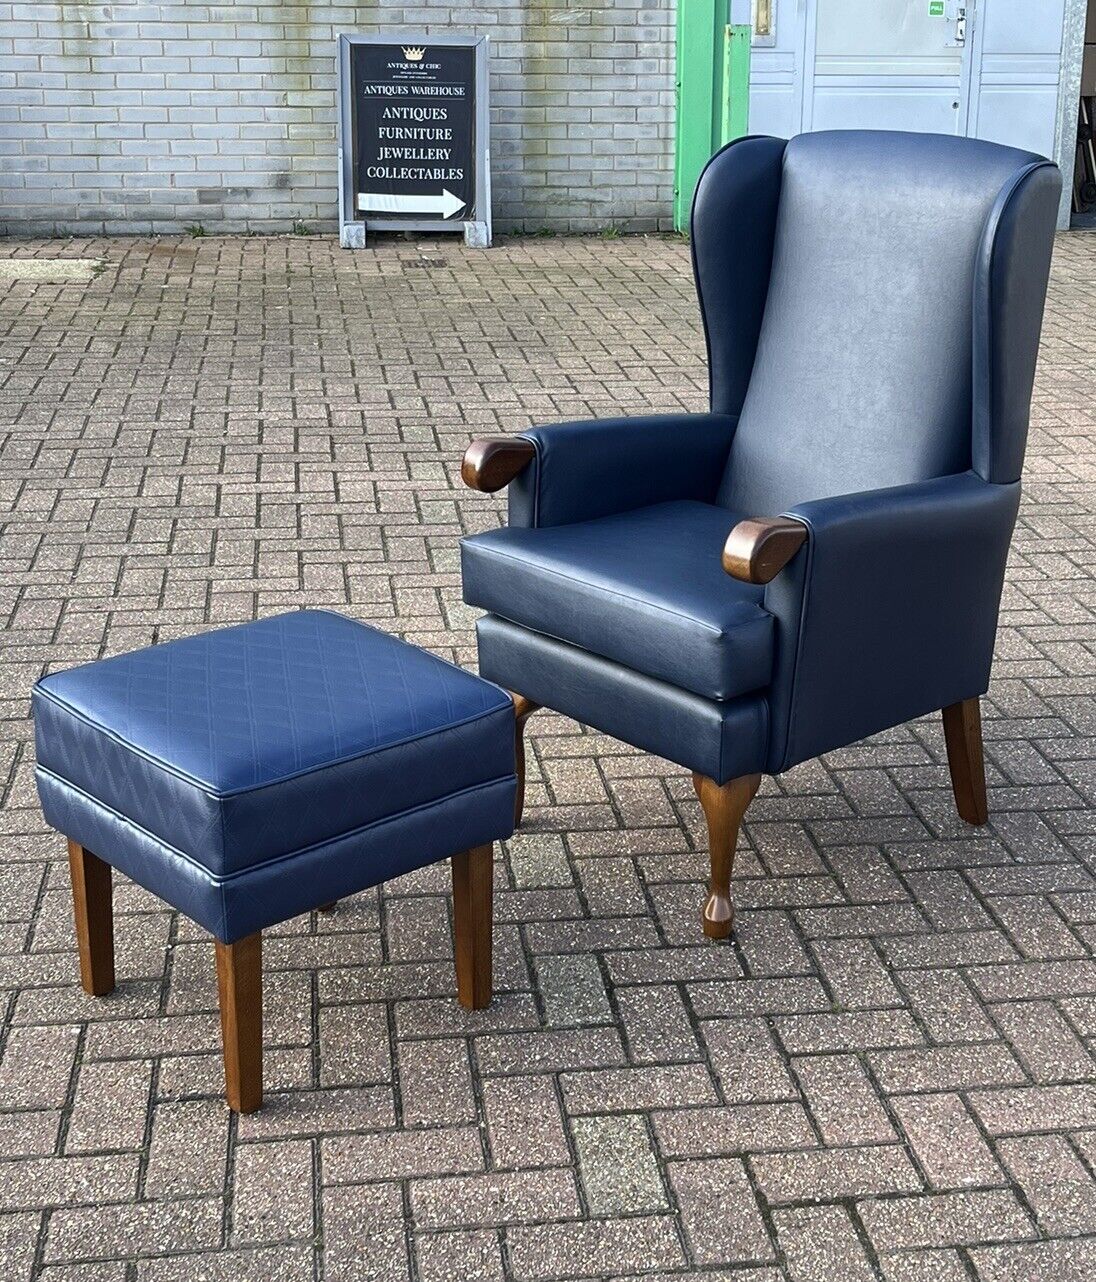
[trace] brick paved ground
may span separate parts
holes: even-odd
[[[670,241],[519,240],[489,253],[399,243],[351,256],[320,239],[117,242],[12,245],[14,253],[102,258],[106,270],[86,283],[12,283],[2,304],[3,712],[3,1055],[0,1061],[0,1194],[4,1281],[113,1282],[626,1278],[698,1276],[759,1282],[1077,1281],[1096,1260],[1096,702],[1093,605],[1096,239],[1075,235],[1058,243],[1022,515],[1006,591],[995,679],[985,710],[992,825],[975,832],[955,818],[934,718],[764,782],[737,867],[738,942],[703,944],[696,924],[705,860],[699,811],[685,773],[545,713],[534,720],[528,826],[498,864],[498,997],[490,1012],[466,1017],[453,1004],[446,868],[433,868],[271,933],[268,951],[268,1107],[237,1124],[222,1105],[211,947],[195,928],[128,883],[118,892],[120,989],[100,1002],[77,990],[62,849],[35,809],[27,690],[42,670],[306,603],[337,607],[471,665],[473,616],[460,604],[456,537],[500,520],[501,504],[459,490],[456,465],[470,435],[571,415],[703,407],[705,377],[685,247]]]

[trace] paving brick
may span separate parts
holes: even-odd
[[[437,1124],[443,1126],[476,1120],[476,1106],[466,1044],[462,1041],[447,1039],[425,1042],[400,1042],[398,1053],[400,1094],[404,1124],[410,1126]]]
[[[310,1282],[314,1275],[314,1252],[310,1244],[302,1244],[227,1250],[215,1255],[207,1252],[196,1255],[183,1255],[140,1261],[137,1266],[137,1282],[190,1282],[199,1276],[203,1282]],[[45,1270],[42,1276],[48,1281],[53,1270]],[[53,1282],[64,1282],[63,1275],[59,1273]],[[72,1282],[81,1282],[79,1275],[74,1275]]]
[[[281,1096],[266,1093],[262,1111],[239,1119],[238,1132],[241,1139],[252,1140],[308,1136],[329,1131],[353,1130],[391,1125],[395,1121],[391,1089],[382,1087],[314,1091],[304,1090],[297,1086],[292,1092]]]
[[[350,1007],[329,1007],[321,1009],[319,1016],[320,1052],[322,1085],[329,1086],[379,1083],[392,1081],[392,1066],[386,1015],[382,1005],[358,1005]]]
[[[702,1036],[725,1098],[730,1103],[750,1103],[798,1098],[798,1091],[788,1070],[787,1063],[776,1047],[767,1023],[760,1019],[711,1021],[702,1025]]]
[[[1050,1002],[1016,1002],[995,1005],[991,1010],[995,1020],[1030,1076],[1038,1083],[1056,1083],[1092,1079],[1096,1073],[1096,1063],[1055,1007]]]
[[[66,1137],[65,1150],[69,1153],[100,1151],[106,1149],[139,1149],[144,1145],[150,1099],[152,1063],[140,1059],[102,1063],[84,1063],[81,1067]]]
[[[792,1054],[800,1053],[870,1049],[880,1047],[911,1046],[920,1044],[924,1039],[909,1014],[902,1010],[889,1011],[870,1011],[781,1017],[775,1021],[778,1034],[786,1050]]]
[[[908,998],[912,1009],[932,1040],[941,1044],[996,1039],[996,1029],[975,997],[963,975],[957,971],[901,971],[900,983]]]
[[[969,1282],[970,1275],[962,1256],[958,1251],[952,1248],[911,1251],[884,1255],[880,1260],[883,1275],[888,1282]]]
[[[971,1253],[981,1282],[1086,1282],[1091,1277],[1092,1263],[1092,1245],[1090,1240],[1082,1240],[1042,1242],[1020,1245],[993,1246],[976,1250]]]
[[[607,1216],[666,1209],[667,1203],[651,1138],[643,1118],[635,1114],[608,1116],[575,1117],[571,1125],[586,1202],[592,1216]]]
[[[905,1197],[860,1203],[858,1210],[871,1239],[880,1252],[913,1248],[968,1245],[1005,1239],[1018,1240],[1035,1237],[1035,1229],[1019,1201],[1010,1190],[945,1193],[917,1198]]]
[[[618,989],[616,997],[631,1059],[639,1064],[700,1059],[702,1055],[694,1029],[678,988],[670,985]]]
[[[812,946],[822,974],[829,986],[834,1002],[848,1010],[904,1005],[903,1000],[886,968],[869,940],[855,939],[817,940]]]
[[[564,1165],[571,1163],[571,1155],[564,1130],[556,1086],[551,1078],[546,1076],[487,1079],[482,1086],[490,1149],[495,1165],[502,1168],[515,1167]]]
[[[839,1205],[813,1208],[800,1208],[776,1212],[773,1217],[780,1248],[784,1256],[788,1273],[793,1282],[869,1282],[877,1276],[845,1208]]]
[[[172,1252],[215,1251],[222,1242],[223,1199],[190,1198],[176,1201],[156,1201],[124,1206],[93,1206],[57,1209],[50,1219],[45,1256],[48,1261],[77,1261],[124,1255],[128,1258]]]
[[[1090,1235],[1096,1234],[1096,1181],[1066,1139],[1059,1134],[1001,1140],[998,1145],[998,1153],[1021,1188],[1034,1212],[1040,1229],[1047,1237]]]
[[[888,1142],[894,1139],[895,1133],[884,1106],[858,1058],[850,1055],[824,1055],[796,1058],[792,1063],[812,1116],[826,1144],[839,1146]]]
[[[959,1095],[945,1093],[894,1097],[890,1102],[911,1147],[932,1188],[942,1189],[999,1184],[1004,1183],[1002,1171]]]
[[[398,1186],[388,1185],[363,1186],[359,1185],[324,1189],[324,1244],[325,1278],[345,1282],[409,1282],[411,1276],[406,1233]]]
[[[574,1177],[570,1170],[539,1168],[533,1171],[495,1172],[479,1175],[461,1175],[412,1181],[411,1206],[416,1227],[427,1229],[458,1226],[498,1226],[515,1223],[575,1219],[581,1214]]]
[[[151,1198],[209,1195],[223,1191],[228,1150],[228,1114],[220,1100],[163,1103],[155,1113],[145,1175],[145,1195]]]
[[[619,1031],[611,1027],[597,1027],[577,1030],[548,1031],[484,1036],[476,1039],[475,1052],[480,1071],[485,1074],[562,1072],[623,1064],[625,1059]]]
[[[46,1027],[36,1028],[16,1028],[9,1033],[0,1064],[0,1095],[8,1108],[57,1105],[66,1095],[77,1049],[78,1029],[71,1027]]]
[[[512,1275],[520,1282],[546,1282],[563,1277],[591,1277],[603,1274],[680,1267],[684,1257],[670,1216],[647,1216],[626,1219],[590,1220],[568,1224],[517,1226],[507,1234]]]
[[[489,1230],[463,1230],[417,1234],[413,1240],[420,1282],[449,1282],[456,1278],[468,1279],[468,1282],[504,1282],[504,1268],[498,1232]]]
[[[390,1180],[453,1172],[475,1172],[483,1169],[483,1154],[478,1131],[473,1127],[435,1128],[404,1130],[327,1137],[322,1144],[324,1180],[334,1183],[354,1183],[372,1180]]]
[[[561,1079],[565,1108],[572,1114],[595,1113],[613,1109],[653,1109],[668,1098],[683,1106],[714,1104],[717,1098],[710,1074],[705,1066],[688,1064],[614,1069],[584,1073],[562,1074]]]
[[[0,1214],[0,1262],[4,1270],[4,1275],[20,1282],[31,1276],[36,1255],[43,1217],[35,1212]]]
[[[878,1145],[844,1149],[830,1149],[816,1152],[800,1151],[777,1154],[759,1154],[751,1160],[760,1190],[771,1204],[777,1205],[811,1200],[832,1201],[874,1194],[908,1192],[922,1189],[922,1182],[903,1148],[898,1145]]]
[[[237,1147],[233,1174],[232,1241],[235,1246],[309,1237],[313,1229],[313,1144],[300,1140],[243,1144]]]
[[[817,1140],[806,1111],[798,1102],[764,1104],[736,1104],[723,1107],[659,1110],[651,1114],[662,1154],[666,1156],[698,1157],[708,1155],[728,1155],[767,1150],[813,1147]]]
[[[1025,1132],[1043,1132],[1091,1127],[1096,1127],[1096,1084],[1082,1084],[971,1092],[969,1099],[972,1107],[987,1130],[993,1135],[1015,1135]]]
[[[0,1203],[11,1211],[86,1203],[101,1205],[126,1202],[137,1194],[138,1162],[135,1154],[113,1154],[38,1158],[0,1163]]]
[[[693,1258],[702,1266],[738,1264],[773,1260],[775,1253],[742,1162],[734,1158],[670,1162],[668,1168]]]
[[[946,1046],[913,1050],[881,1051],[870,1054],[868,1058],[873,1073],[885,1091],[895,1093],[923,1090],[952,1090],[1021,1082],[1026,1079],[1022,1068],[1008,1047],[999,1043],[981,1043],[973,1045]]]
[[[606,1023],[612,1019],[612,1015],[600,970],[595,956],[576,953],[570,956],[538,957],[535,964],[538,982],[545,1004],[548,1019],[554,1025],[576,1025]]]

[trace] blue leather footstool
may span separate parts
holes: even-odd
[[[117,868],[210,931],[215,936],[228,1101],[239,1112],[252,1111],[262,1103],[261,929],[452,855],[458,996],[463,1006],[478,1009],[491,1001],[492,842],[512,834],[516,791],[514,705],[502,690],[407,643],[333,613],[306,610],[171,642],[45,677],[33,687],[38,789],[47,821],[68,838],[82,981],[87,992],[104,995],[114,987],[111,867]]]

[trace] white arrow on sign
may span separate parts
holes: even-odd
[[[440,214],[444,218],[449,218],[466,204],[444,187],[440,195],[423,194],[358,193],[358,210],[371,210],[394,214],[410,214],[417,213]]]

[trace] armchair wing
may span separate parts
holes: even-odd
[[[508,485],[510,527],[546,527],[588,520],[662,502],[691,499],[712,503],[726,461],[737,421],[736,416],[711,414],[681,414],[568,422],[530,429],[517,436],[474,441],[465,455],[461,475],[472,488],[493,491]]]
[[[749,550],[750,526],[781,535],[790,560],[768,580],[763,605],[776,621],[775,669],[770,692],[771,734],[767,769],[774,774],[806,759],[964,699],[987,688],[1008,547],[1019,504],[1020,483],[994,484],[968,472],[902,486],[807,502],[794,507],[778,522],[741,522],[727,542]],[[787,544],[795,541],[795,524],[803,531],[801,555]]]

